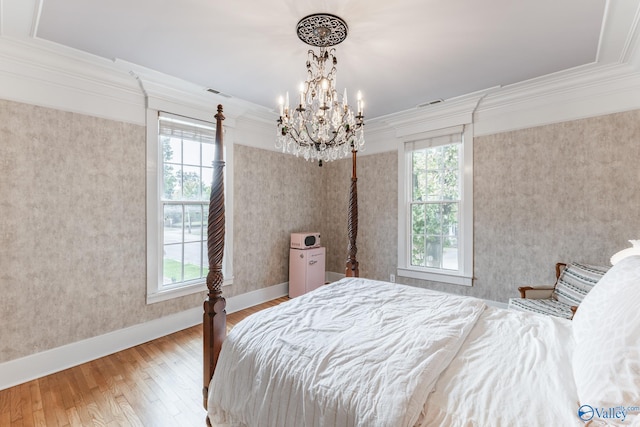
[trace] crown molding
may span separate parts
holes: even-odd
[[[508,86],[486,97],[480,104],[474,118],[474,130],[476,136],[491,134],[596,116],[640,108],[640,74],[631,65],[618,63],[607,65],[593,64]]]
[[[499,87],[494,87],[446,100],[441,103],[395,113],[371,120],[371,122],[381,125],[385,125],[394,129],[396,137],[404,139],[413,135],[473,122],[473,115],[480,101],[489,94],[499,89]]]
[[[225,126],[233,127],[238,117],[263,123],[275,123],[275,112],[266,108],[246,101],[207,92],[206,88],[120,59],[110,60],[54,43],[35,38],[18,38],[0,35],[0,97],[4,99],[142,125],[146,123],[146,108],[165,109],[177,108],[183,113],[195,118],[212,121],[219,103],[224,106]]]
[[[59,45],[36,39],[25,39],[2,36],[0,40],[0,97],[10,100],[131,123],[144,124],[145,120],[144,105],[144,98],[135,80],[130,76],[115,69],[111,61]]]
[[[146,101],[145,106],[150,109],[175,113],[201,120],[212,122],[217,111],[217,105],[222,103],[225,119],[225,127],[235,127],[235,120],[242,111],[233,102],[229,102],[222,96],[207,92],[206,88],[135,64],[117,58],[113,64],[124,73],[130,74],[138,83]]]
[[[502,87],[496,87],[448,100],[437,104],[405,111],[370,120],[367,129],[367,144],[373,142],[375,152],[390,151],[399,141],[434,130],[473,122],[475,136],[491,134],[631,110],[640,108],[640,73],[634,64],[625,63],[599,64],[594,63]]]

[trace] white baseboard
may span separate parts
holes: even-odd
[[[233,297],[227,298],[226,311],[229,314],[281,297],[288,295],[288,281],[280,284],[275,285],[239,295]]]
[[[0,364],[0,390],[4,389],[82,364],[172,333],[200,324],[202,320],[203,312],[201,306],[136,325],[58,347],[6,362]],[[236,296],[227,298],[227,313],[231,313],[284,296],[288,294],[288,283],[284,283]]]

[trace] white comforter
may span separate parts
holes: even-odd
[[[287,427],[352,426],[412,426],[416,424],[429,394],[438,378],[454,357],[485,307],[481,300],[448,295],[422,289],[354,278],[345,279],[249,317],[235,327],[224,342],[216,371],[210,385],[208,406],[210,419],[215,426]]]
[[[585,426],[576,415],[580,405],[571,366],[574,342],[570,320],[555,317],[488,307],[483,313],[456,356],[440,377],[425,406],[423,427],[488,427],[492,426],[511,427]]]

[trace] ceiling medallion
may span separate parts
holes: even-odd
[[[300,40],[309,45],[319,47],[323,47],[334,46],[340,43],[346,39],[348,31],[348,26],[344,20],[334,15],[321,13],[306,16],[298,22],[296,29],[297,34]]]

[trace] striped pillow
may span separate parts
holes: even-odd
[[[610,267],[605,267],[574,263],[569,263],[561,274],[556,284],[553,296],[555,299],[571,306],[578,306],[582,301],[586,295],[607,271]]]

